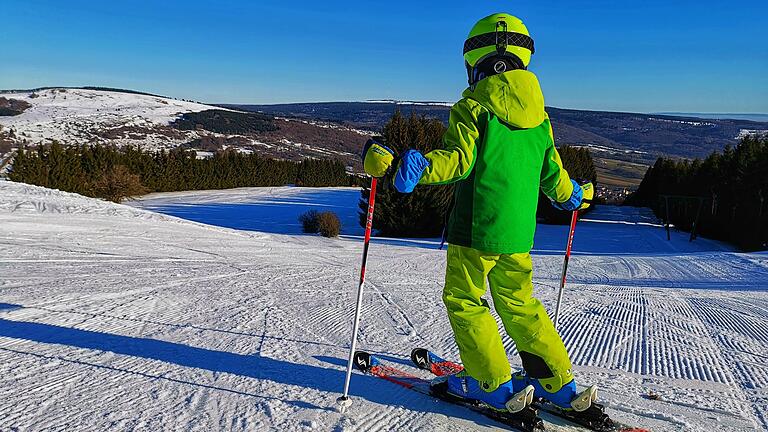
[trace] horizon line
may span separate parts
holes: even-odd
[[[0,94],[35,91],[53,89],[78,89],[100,91],[112,91],[133,93],[141,95],[196,102],[203,104],[215,106],[229,105],[244,106],[271,106],[305,104],[352,103],[370,103],[414,105],[418,104],[450,107],[456,102],[444,101],[416,100],[380,99],[346,100],[324,100],[281,102],[255,103],[231,103],[209,102],[170,96],[134,89],[105,86],[83,85],[81,86],[43,86],[25,89],[0,89]],[[656,115],[683,116],[705,115],[710,116],[723,115],[767,117],[766,122],[768,122],[768,112],[730,112],[716,111],[712,112],[700,111],[633,111],[602,109],[591,109],[557,106],[548,105],[548,108],[582,111]],[[760,121],[746,119],[750,121]]]

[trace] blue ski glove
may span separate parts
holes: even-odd
[[[410,149],[403,154],[397,167],[393,180],[394,187],[398,192],[405,193],[411,193],[419,181],[424,171],[429,165],[429,161],[417,150]]]
[[[569,211],[573,211],[579,209],[582,203],[583,193],[582,186],[578,184],[575,180],[571,179],[573,187],[573,191],[569,199],[564,202],[559,203],[555,201],[551,201],[554,207],[560,210]],[[589,184],[591,188],[591,183],[589,183]]]

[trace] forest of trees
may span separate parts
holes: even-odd
[[[119,182],[135,186],[125,175],[136,175],[139,181],[137,192],[157,192],[261,186],[280,186],[290,184],[301,186],[349,186],[356,180],[346,172],[345,164],[336,160],[321,160],[309,159],[298,162],[265,158],[254,154],[244,154],[233,151],[217,152],[212,158],[197,159],[196,152],[179,148],[169,151],[152,152],[133,147],[116,148],[105,146],[64,146],[58,143],[28,149],[20,148],[14,159],[12,171],[8,174],[11,180],[107,199],[121,195],[114,192]],[[123,197],[129,197],[142,193],[131,193]]]
[[[447,221],[447,215],[451,209],[454,189],[453,185],[427,186],[417,187],[412,194],[399,194],[391,184],[391,178],[388,174],[379,184],[377,191],[373,227],[380,235],[389,236],[420,237],[435,237],[440,236]],[[442,139],[445,127],[440,120],[418,116],[414,113],[405,118],[398,110],[384,127],[382,135],[386,144],[399,154],[410,148],[415,148],[424,153],[443,146]],[[592,158],[587,148],[566,147],[558,149],[565,167],[574,179],[596,182],[596,173]],[[544,223],[568,224],[571,213],[555,209],[547,198],[541,193],[537,216]],[[361,226],[365,226],[369,191],[369,185],[364,185],[359,204]]]
[[[768,137],[746,137],[734,148],[727,146],[723,152],[715,152],[705,159],[692,161],[661,158],[649,169],[636,192],[628,198],[625,204],[651,207],[659,218],[666,221],[669,213],[669,221],[680,229],[689,231],[695,228],[695,232],[713,238],[731,242],[745,250],[768,250],[768,211],[765,201],[768,196]]]
[[[213,109],[196,112],[185,113],[179,118],[173,121],[170,125],[175,128],[181,130],[190,130],[203,129],[212,132],[224,134],[246,134],[278,130],[273,117],[259,113],[230,111]]]

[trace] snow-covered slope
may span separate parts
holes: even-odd
[[[330,158],[343,160],[360,172],[359,151],[371,132],[320,121],[279,118],[273,119],[275,130],[264,130],[236,133],[220,133],[202,128],[212,125],[198,124],[195,130],[182,130],[168,125],[183,114],[211,110],[228,110],[220,107],[130,92],[68,88],[53,88],[44,90],[21,92],[0,92],[0,97],[32,105],[17,116],[0,116],[0,144],[7,143],[17,147],[22,144],[46,144],[56,140],[65,145],[82,144],[98,144],[120,146],[137,146],[147,150],[170,149],[181,145],[198,150],[199,157],[211,157],[214,150],[232,149],[247,153],[256,152],[260,155],[282,159]],[[0,153],[0,174],[3,169]]]
[[[343,414],[334,410],[343,380],[361,246],[355,218],[358,189],[273,188],[152,195],[132,205],[170,213],[166,215],[0,180],[0,430],[160,430],[487,431],[499,426],[481,416],[426,398],[377,379],[356,374],[352,382],[353,405]],[[631,209],[605,207],[578,224],[561,328],[581,383],[597,383],[613,417],[660,431],[758,431],[768,427],[768,329],[768,255],[735,253],[720,243],[700,239],[690,244],[683,233],[674,233],[670,243],[651,216]],[[415,346],[428,346],[454,360],[458,356],[440,300],[445,252],[436,250],[437,241],[375,239],[371,247],[360,345],[398,362]],[[540,226],[534,256],[536,291],[548,308],[554,306],[565,227]],[[337,210],[348,225],[341,240],[302,235],[294,216],[309,208]],[[223,228],[181,220],[172,214],[231,227]],[[514,365],[519,366],[512,342],[504,338]],[[548,430],[575,430],[556,424]],[[645,397],[651,392],[661,396],[657,401]]]
[[[31,144],[46,143],[55,140],[67,143],[77,143],[82,144],[107,141],[106,135],[109,131],[121,129],[118,137],[110,142],[118,144],[133,144],[140,143],[149,145],[166,146],[188,141],[192,135],[167,130],[163,127],[184,113],[200,111],[217,108],[212,106],[149,95],[100,90],[54,88],[32,92],[14,93],[4,93],[3,97],[27,102],[32,106],[19,115],[6,117],[0,116],[0,125],[7,130],[13,130],[16,136]],[[146,130],[150,136],[143,136]],[[139,138],[137,132],[143,135]]]

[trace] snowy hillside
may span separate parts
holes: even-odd
[[[352,168],[360,171],[359,152],[371,132],[327,122],[303,119],[275,118],[259,114],[236,112],[220,107],[131,92],[69,88],[53,88],[35,91],[15,92],[0,92],[0,109],[4,103],[30,107],[15,115],[0,115],[0,159],[3,152],[23,144],[46,144],[55,140],[66,145],[79,144],[98,144],[120,146],[133,145],[148,150],[170,149],[180,146],[198,151],[199,158],[212,157],[214,151],[229,149],[282,159],[299,160],[307,158],[338,159],[345,161]],[[268,126],[262,130],[249,130],[224,133],[216,130],[215,118],[227,110],[232,118],[224,120],[221,124],[238,123],[243,117],[256,116]],[[186,114],[203,112],[218,110],[204,121],[197,118],[189,121],[194,127],[183,128],[173,122]]]
[[[183,113],[196,112],[217,108],[212,106],[149,95],[100,90],[54,88],[31,92],[2,94],[6,98],[27,102],[32,106],[17,116],[0,117],[0,125],[7,130],[13,130],[16,136],[31,144],[46,143],[55,140],[67,143],[83,144],[110,141],[109,131],[120,132],[114,138],[114,143],[119,145],[132,144],[142,144],[161,147],[171,146],[188,141],[197,136],[191,133],[170,133],[165,127]]]
[[[351,188],[324,189],[270,188],[151,195],[129,207],[31,186],[0,182],[0,430],[26,430],[355,431],[491,431],[499,425],[470,411],[450,406],[371,377],[355,374],[352,381],[353,405],[343,414],[334,409],[343,381],[361,248],[360,229],[355,223],[359,191]],[[578,224],[561,325],[580,383],[597,383],[613,417],[657,431],[743,431],[768,429],[768,255],[735,253],[720,243],[700,239],[690,244],[683,233],[674,233],[670,243],[651,215],[629,208],[603,207]],[[388,360],[402,362],[413,346],[427,346],[454,360],[458,356],[440,300],[445,254],[430,240],[374,239],[371,248],[360,345]],[[536,240],[534,284],[546,307],[552,308],[558,283],[565,227],[540,225]],[[331,240],[302,234],[294,216],[309,208],[336,210],[346,225],[341,239]],[[510,340],[504,339],[514,366],[521,365]],[[579,429],[552,423],[547,430],[574,431]],[[181,220],[173,215],[220,226]]]

